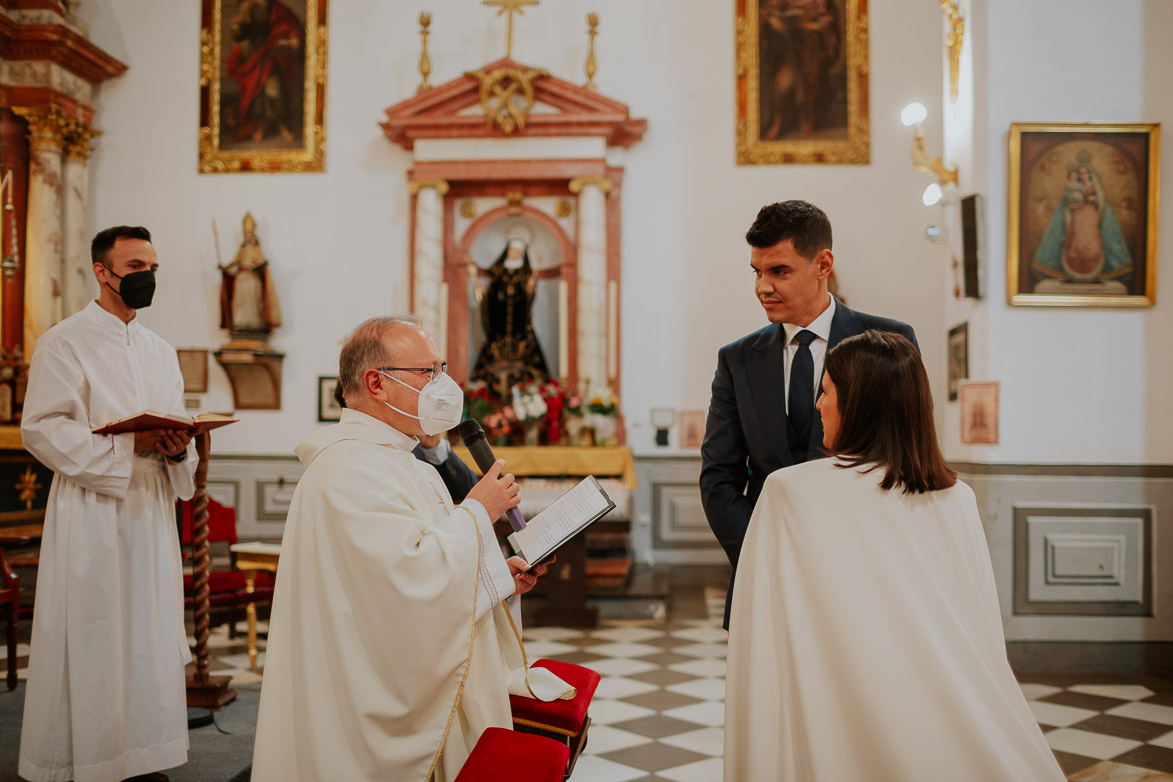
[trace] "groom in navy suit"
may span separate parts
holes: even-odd
[[[833,267],[831,222],[821,209],[804,201],[794,200],[763,206],[746,235],[755,282],[755,293],[771,324],[720,349],[702,449],[701,494],[706,517],[733,568],[726,600],[724,626],[728,629],[738,559],[749,521],[767,475],[778,469],[822,457],[822,420],[813,410],[820,389],[825,353],[844,339],[870,329],[898,333],[917,345],[913,329],[905,323],[850,310],[827,291]]]

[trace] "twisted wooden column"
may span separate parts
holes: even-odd
[[[206,679],[208,675],[208,644],[210,620],[210,601],[209,576],[210,560],[208,538],[208,506],[206,489],[207,465],[210,438],[206,432],[196,436],[196,451],[199,460],[195,474],[195,493],[192,500],[193,602],[196,648],[194,660],[198,675]]]
[[[208,583],[210,560],[208,540],[208,504],[206,486],[211,435],[204,431],[196,436],[196,452],[199,460],[195,475],[195,491],[192,501],[193,580],[193,606],[196,646],[194,660],[195,670],[187,676],[187,702],[189,706],[204,706],[216,709],[222,708],[237,697],[237,693],[229,687],[230,676],[210,676],[208,661],[208,644],[210,620],[210,592]]]

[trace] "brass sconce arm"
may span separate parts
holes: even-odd
[[[926,151],[926,143],[923,131],[919,123],[914,128],[914,142],[911,149],[911,156],[915,169],[936,175],[939,184],[943,187],[949,184],[958,184],[958,168],[949,169],[944,166],[942,157],[931,157]]]

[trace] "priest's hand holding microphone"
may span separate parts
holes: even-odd
[[[469,492],[468,498],[477,500],[484,506],[490,518],[496,519],[511,509],[515,509],[520,502],[520,490],[513,474],[501,472],[506,462],[499,459],[494,461],[482,478]],[[546,567],[542,565],[535,566],[531,572],[525,572],[529,566],[522,558],[515,556],[507,558],[506,562],[514,578],[515,594],[523,594],[531,590],[537,582],[537,578],[546,571]]]

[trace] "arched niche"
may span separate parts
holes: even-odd
[[[551,377],[577,384],[577,368],[573,360],[577,340],[573,327],[575,312],[571,311],[577,292],[575,252],[573,243],[562,226],[545,212],[529,206],[515,207],[499,206],[478,216],[457,240],[456,251],[449,254],[445,277],[449,290],[448,353],[451,373],[458,382],[466,383],[485,341],[483,326],[483,296],[487,288],[489,267],[496,261],[511,238],[518,238],[526,242],[528,255],[537,280],[531,319]]]

